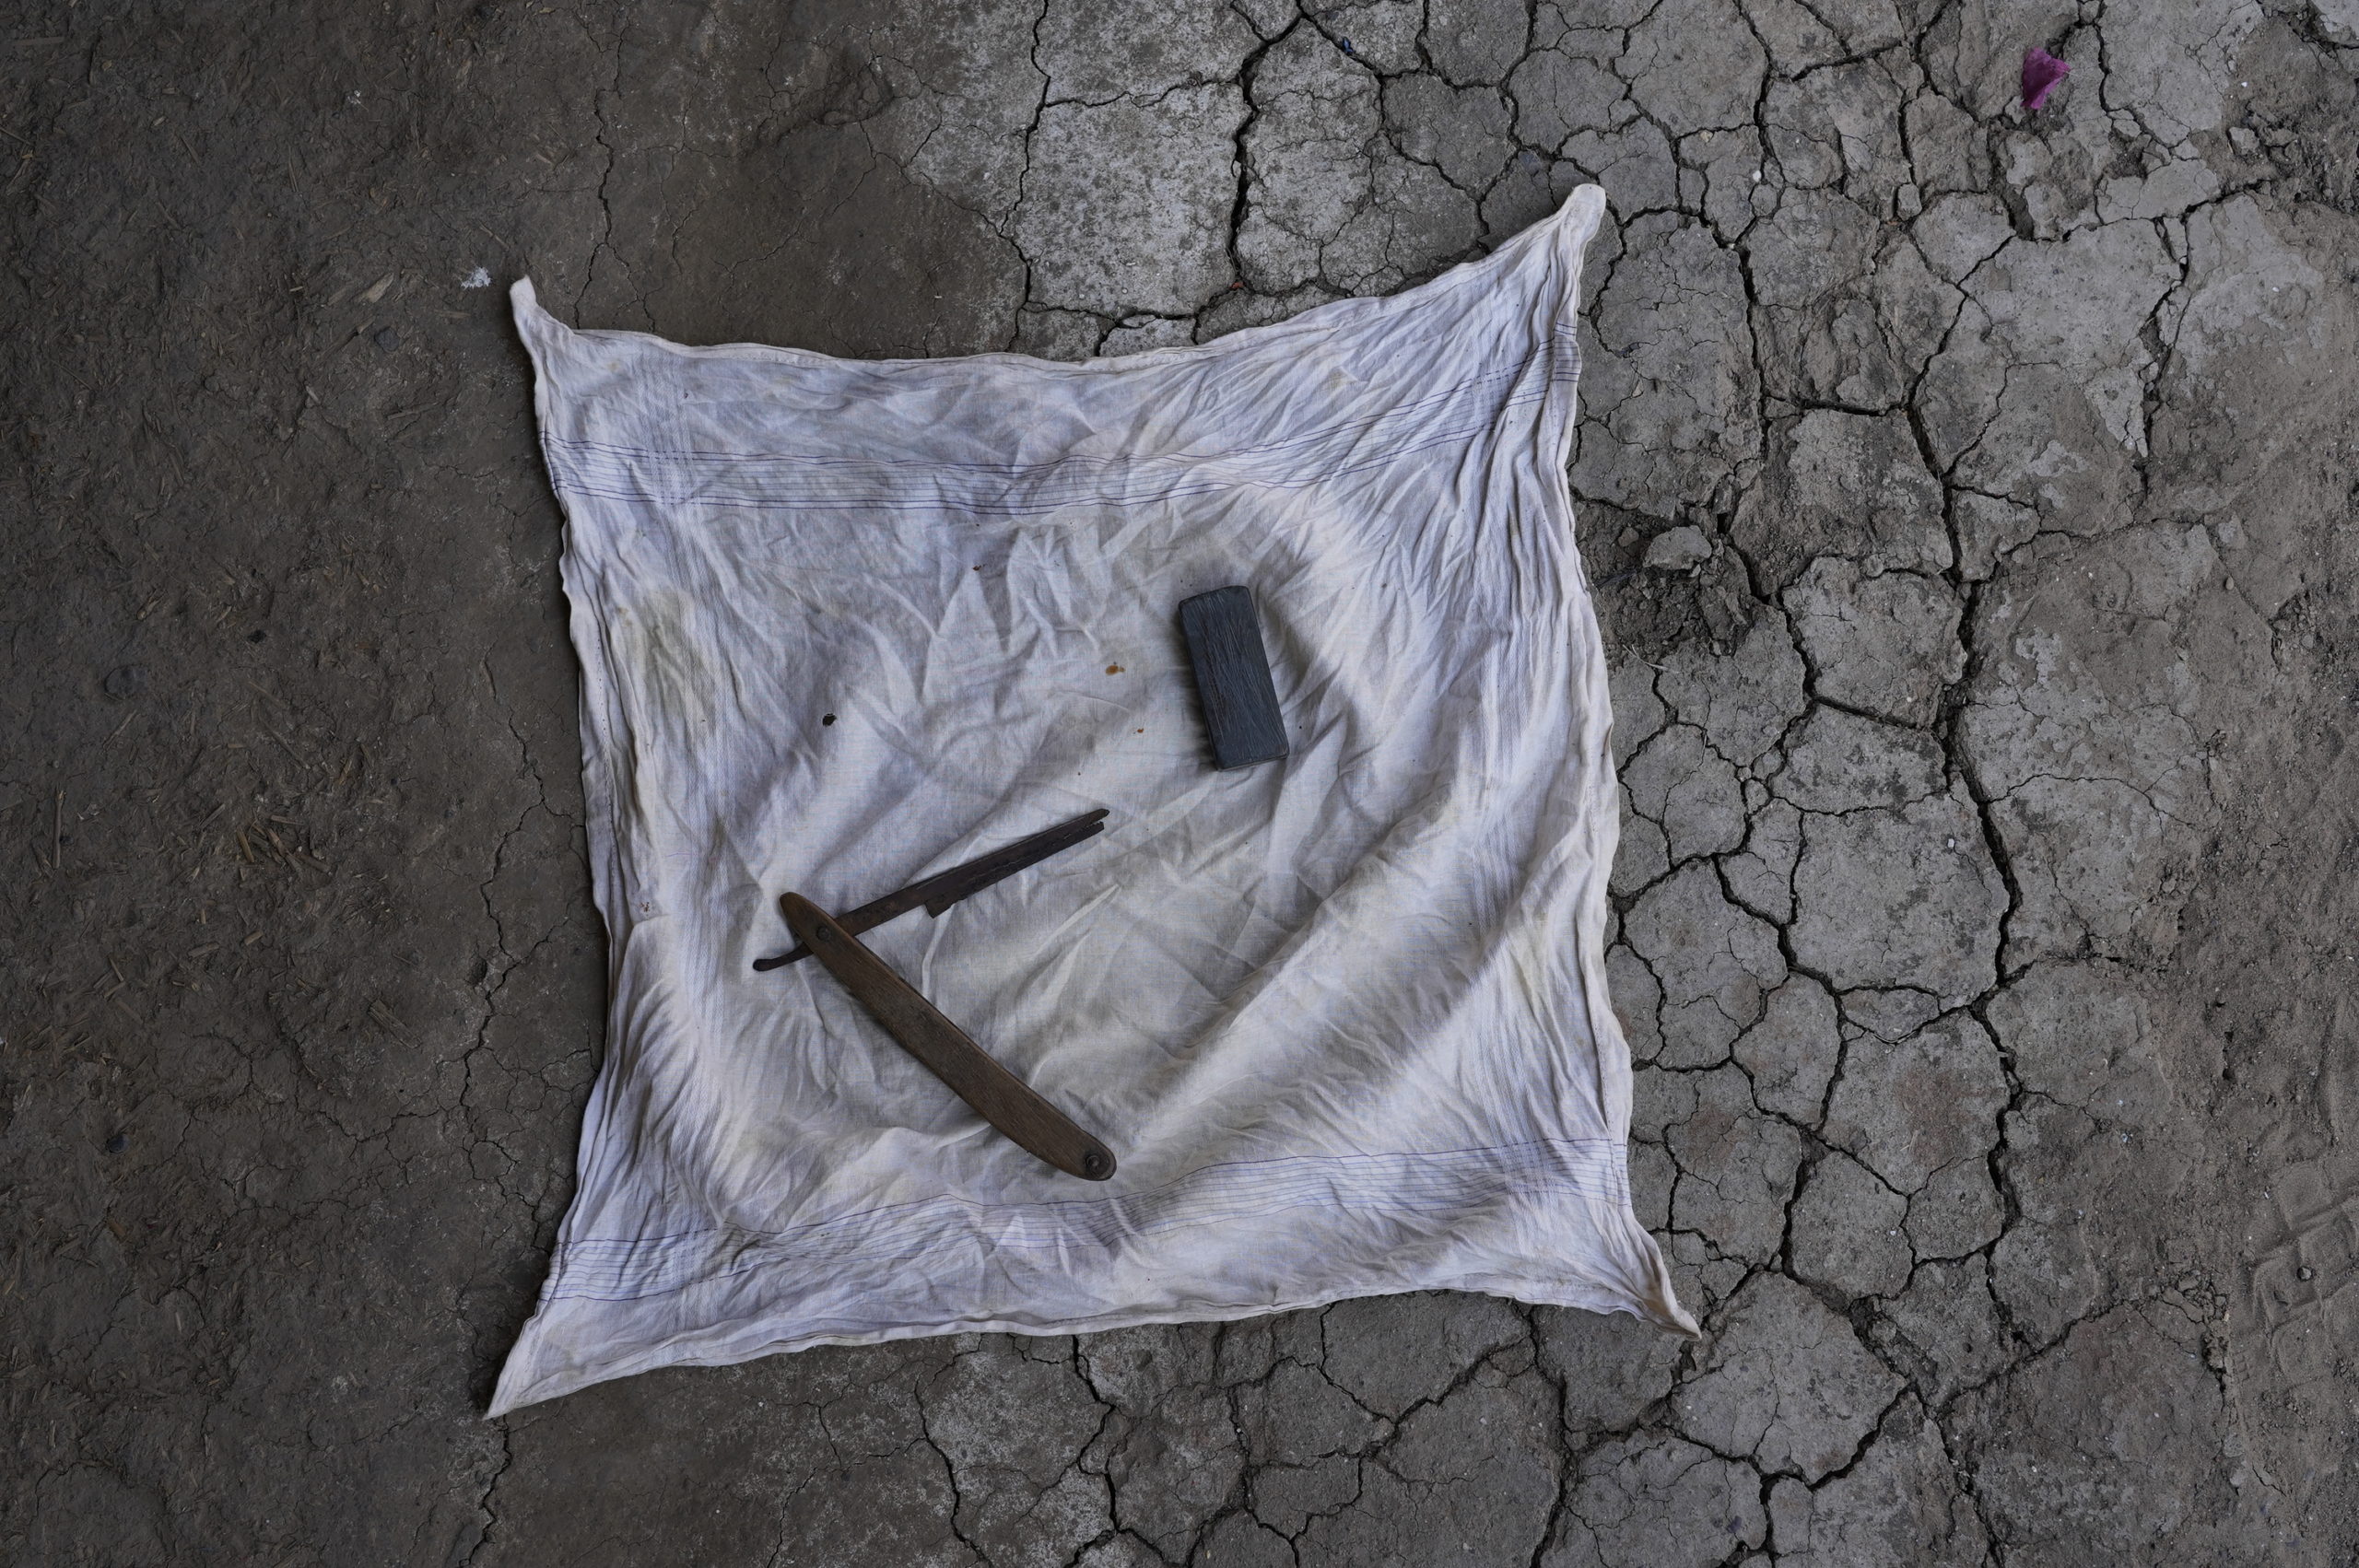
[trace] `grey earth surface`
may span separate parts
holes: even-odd
[[[2359,1059],[2353,481],[2359,401],[2359,4],[2341,0],[1409,0],[997,4],[134,6],[23,3],[0,30],[4,480],[0,1228],[0,1553],[20,1564],[1485,1565],[2332,1564],[2359,1552]],[[569,322],[870,356],[1116,354],[1206,339],[1344,295],[1398,290],[1492,247],[1592,180],[1612,208],[1591,256],[1574,492],[1614,672],[1626,810],[1611,973],[1637,1056],[1636,1184],[1707,1338],[1470,1295],[1382,1298],[1254,1321],[1044,1340],[967,1336],[638,1376],[487,1422],[490,1382],[540,1283],[603,1032],[603,930],[589,898],[559,534],[502,285],[526,274]],[[2034,45],[2073,66],[2044,111],[2022,109],[2016,74]]]

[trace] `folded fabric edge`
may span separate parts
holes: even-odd
[[[724,1366],[827,1346],[856,1347],[968,1333],[1008,1333],[1041,1338],[1102,1332],[1146,1325],[1237,1321],[1327,1306],[1340,1301],[1444,1290],[1493,1295],[1530,1305],[1633,1316],[1687,1340],[1700,1339],[1703,1331],[1679,1301],[1660,1246],[1625,1204],[1599,1237],[1627,1264],[1631,1275],[1621,1289],[1496,1270],[1378,1285],[1361,1282],[1276,1302],[1215,1304],[1184,1309],[1144,1308],[1037,1322],[992,1318],[894,1325],[856,1333],[784,1334],[749,1350],[723,1340],[756,1326],[741,1322],[713,1325],[674,1335],[604,1360],[554,1366],[542,1364],[553,1308],[561,1311],[548,1293],[511,1349],[484,1419],[490,1420],[603,1383],[675,1366]]]
[[[1601,223],[1607,201],[1602,187],[1592,183],[1575,187],[1553,211],[1527,226],[1488,253],[1456,263],[1433,278],[1392,293],[1339,298],[1281,320],[1243,328],[1204,343],[1180,345],[1134,355],[1075,361],[1046,360],[1004,350],[958,357],[969,360],[1017,360],[1086,374],[1123,374],[1180,355],[1238,352],[1260,339],[1344,324],[1361,311],[1384,308],[1393,300],[1443,285],[1454,287],[1478,278],[1495,268],[1513,267],[1516,258],[1537,247],[1561,252],[1571,258],[1573,285],[1578,287],[1583,253]],[[876,369],[902,367],[935,368],[945,362],[939,358],[848,358],[789,345],[740,340],[709,345],[687,345],[651,333],[617,328],[583,328],[565,323],[539,305],[530,276],[520,276],[510,287],[511,309],[519,333],[532,347],[572,337],[628,340],[667,353],[695,357],[756,356],[856,364]],[[1574,302],[1567,299],[1565,314],[1575,314]]]

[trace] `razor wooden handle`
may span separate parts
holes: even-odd
[[[830,916],[802,895],[788,892],[780,900],[786,921],[796,937],[898,1043],[1001,1133],[1053,1167],[1084,1179],[1105,1180],[1115,1172],[1113,1153],[992,1057]]]

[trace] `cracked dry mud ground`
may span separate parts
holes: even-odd
[[[2352,1560],[2359,1236],[2353,1023],[2353,454],[2359,12],[2348,0],[1624,0],[1076,4],[169,8],[19,6],[0,42],[6,436],[0,1152],[6,1198],[4,1554],[16,1563],[1539,1564],[2321,1563]],[[1396,289],[1497,242],[1584,179],[1603,183],[1574,486],[1612,648],[1627,810],[1613,977],[1639,1061],[1637,1184],[1709,1337],[1692,1347],[1622,1320],[1446,1295],[1078,1340],[949,1339],[635,1377],[487,1424],[477,1412],[540,1279],[601,1037],[601,931],[588,896],[555,514],[499,287],[524,271],[568,320],[858,354],[1111,353],[1202,339],[1343,294]],[[2040,116],[2013,104],[2016,63],[2041,43],[2075,68]],[[1649,539],[1684,526],[1710,544],[1692,573],[1642,569]]]

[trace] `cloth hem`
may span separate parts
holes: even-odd
[[[1528,248],[1558,247],[1572,257],[1577,288],[1581,258],[1602,216],[1606,201],[1602,188],[1592,184],[1577,187],[1555,211],[1485,256],[1456,264],[1424,283],[1390,294],[1347,298],[1327,301],[1285,320],[1245,327],[1205,343],[1178,345],[1132,355],[1077,361],[1051,360],[1007,350],[960,357],[968,364],[1005,362],[1088,375],[1118,375],[1171,362],[1173,358],[1236,352],[1287,335],[1330,331],[1412,297],[1473,285],[1493,272],[1508,270]],[[559,321],[539,304],[534,287],[528,275],[510,286],[511,307],[529,342],[528,313],[556,332],[585,338],[624,341],[688,357],[736,357],[830,365],[846,363],[840,357],[784,345],[739,341],[712,345],[684,345],[651,333],[616,328],[576,328]],[[863,368],[879,370],[919,368],[938,369],[945,362],[938,357],[857,359]],[[1563,300],[1559,313],[1568,317],[1578,313],[1575,300]]]
[[[1432,1279],[1309,1290],[1273,1301],[1205,1305],[1200,1307],[1125,1309],[1039,1321],[979,1316],[938,1322],[888,1325],[867,1330],[784,1334],[750,1347],[740,1337],[760,1326],[740,1321],[689,1330],[603,1362],[520,1374],[535,1352],[539,1312],[512,1348],[485,1417],[488,1421],[615,1379],[675,1366],[722,1366],[829,1346],[856,1347],[971,1333],[1007,1333],[1037,1338],[1102,1332],[1146,1325],[1237,1321],[1321,1307],[1340,1301],[1445,1290],[1493,1295],[1531,1305],[1632,1316],[1687,1340],[1701,1339],[1701,1328],[1677,1300],[1660,1246],[1625,1204],[1617,1214],[1622,1241],[1639,1256],[1631,1259],[1651,1276],[1646,1292],[1578,1283],[1543,1273],[1508,1269],[1470,1269],[1446,1272]]]

